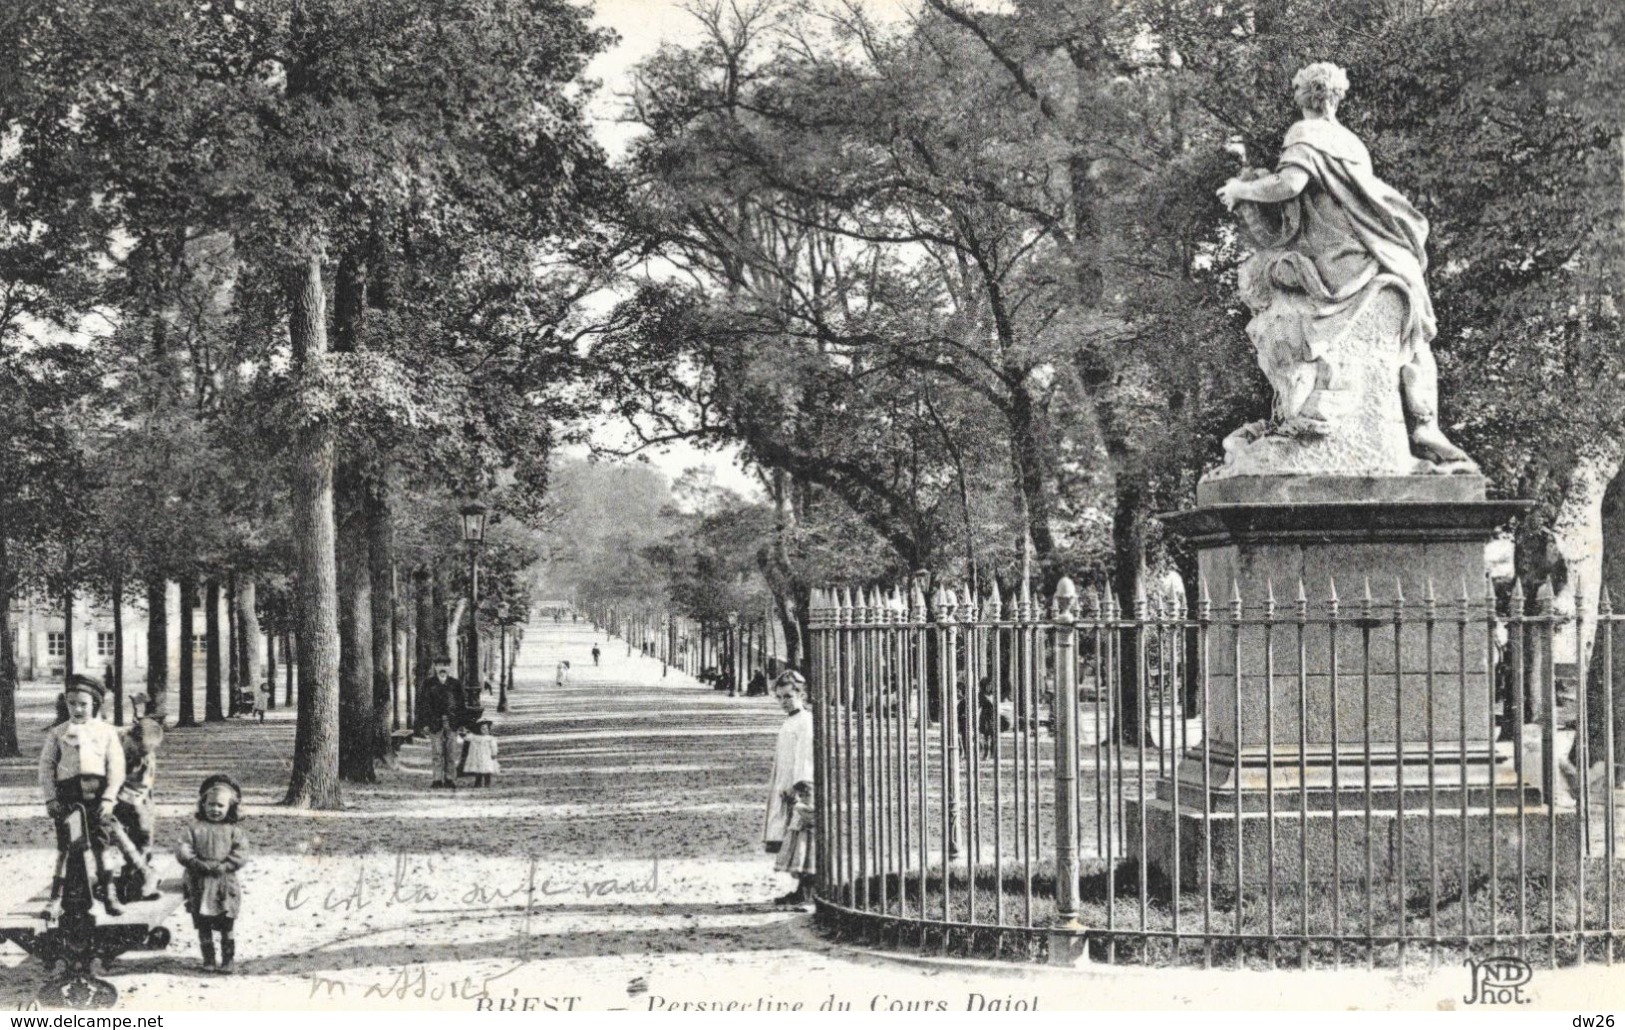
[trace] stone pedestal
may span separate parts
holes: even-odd
[[[1159,782],[1143,816],[1152,860],[1171,873],[1177,822],[1181,880],[1200,880],[1205,837],[1212,845],[1215,879],[1233,876],[1237,860],[1249,881],[1262,877],[1272,811],[1278,855],[1285,841],[1295,880],[1300,836],[1311,857],[1311,880],[1329,878],[1334,841],[1351,843],[1349,854],[1383,853],[1375,868],[1397,869],[1410,815],[1457,819],[1450,835],[1458,852],[1465,819],[1471,853],[1488,844],[1490,812],[1541,811],[1539,794],[1494,755],[1491,668],[1493,623],[1484,601],[1485,546],[1499,528],[1528,505],[1521,502],[1487,501],[1481,476],[1326,477],[1280,475],[1215,479],[1199,486],[1197,508],[1162,519],[1195,546],[1214,611],[1205,649],[1207,693],[1203,742],[1182,757],[1176,777]],[[1127,829],[1137,840],[1141,813],[1135,804]],[[1242,598],[1241,619],[1234,619],[1233,596]]]

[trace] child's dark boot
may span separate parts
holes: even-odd
[[[221,962],[219,968],[220,973],[228,975],[234,973],[235,943],[234,937],[222,935],[221,940]]]
[[[200,932],[200,948],[203,960],[203,969],[212,970],[216,968],[216,952],[213,930],[204,930]]]
[[[104,871],[97,874],[95,896],[103,901],[106,912],[109,916],[118,916],[123,914],[124,909],[113,886],[111,873]]]

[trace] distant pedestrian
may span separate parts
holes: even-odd
[[[492,776],[501,771],[498,759],[499,748],[497,740],[492,734],[492,721],[482,719],[477,725],[474,733],[467,741],[463,770],[474,777],[474,787],[488,787],[492,785]]]
[[[979,752],[982,757],[989,757],[993,755],[999,727],[998,697],[992,676],[985,676],[980,680],[977,698],[977,709],[976,716]]]
[[[795,890],[774,900],[779,905],[803,905],[809,900],[815,871],[811,837],[814,816],[813,807],[814,766],[812,717],[806,703],[806,680],[794,670],[786,670],[774,684],[774,693],[786,715],[778,734],[768,793],[767,809],[762,831],[766,852],[780,855],[774,867],[795,876],[798,882]]]
[[[596,667],[600,665],[601,651],[598,645],[594,643],[591,652],[594,665]]]
[[[240,912],[241,890],[236,873],[246,862],[247,838],[239,825],[241,792],[235,781],[227,775],[214,775],[203,781],[195,820],[176,851],[178,861],[185,870],[184,892],[186,908],[197,928],[204,969],[216,969],[225,975],[233,972],[235,954],[234,923]],[[219,963],[216,967],[215,932],[220,936]]]
[[[265,722],[267,711],[269,707],[271,698],[272,684],[268,680],[258,685],[254,697],[254,714],[260,723]]]

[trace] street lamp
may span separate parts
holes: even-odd
[[[730,680],[729,697],[737,696],[739,671],[739,627],[740,617],[737,611],[730,610],[727,615],[730,638],[729,642],[730,658]]]
[[[471,688],[476,694],[480,689],[479,677],[480,673],[479,661],[477,612],[478,608],[478,559],[484,536],[486,509],[478,503],[470,503],[461,507],[462,535],[468,551],[469,570],[468,583],[469,619],[467,633],[465,674],[464,689],[466,694]]]
[[[500,651],[498,713],[508,712],[508,665],[507,648],[508,630],[511,608],[505,601],[498,606],[498,614],[501,650]]]

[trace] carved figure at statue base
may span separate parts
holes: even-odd
[[[1303,68],[1294,79],[1295,96],[1304,117],[1287,132],[1276,173],[1251,168],[1217,191],[1227,208],[1237,211],[1257,251],[1240,268],[1241,295],[1253,314],[1247,330],[1275,394],[1272,419],[1239,429],[1225,440],[1226,460],[1210,477],[1286,474],[1379,475],[1476,471],[1476,464],[1447,438],[1438,422],[1436,368],[1430,346],[1437,328],[1425,279],[1427,222],[1406,199],[1374,174],[1366,146],[1336,119],[1337,106],[1349,88],[1346,74],[1334,64],[1320,63]]]

